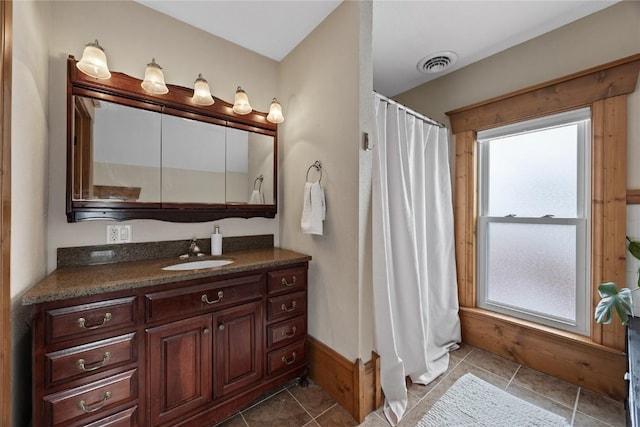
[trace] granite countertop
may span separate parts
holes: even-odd
[[[310,256],[288,250],[277,248],[263,248],[230,252],[219,256],[207,256],[181,260],[176,257],[96,265],[63,267],[54,271],[29,290],[22,298],[23,305],[30,305],[45,302],[156,285],[167,283],[248,271],[257,269],[279,267],[311,260]],[[224,259],[233,260],[233,263],[220,267],[196,270],[176,271],[166,271],[161,268],[181,262],[199,261],[207,259]]]

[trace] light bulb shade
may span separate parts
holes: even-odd
[[[162,69],[155,61],[155,58],[153,58],[151,63],[147,64],[144,79],[141,85],[144,90],[150,93],[159,95],[168,93],[168,89],[166,86]]]
[[[85,46],[81,60],[76,65],[79,70],[85,74],[98,79],[110,79],[111,74],[108,68],[106,56],[103,50],[96,39],[95,43],[90,43]]]
[[[248,97],[245,91],[244,91],[239,85],[235,94],[235,99],[233,107],[233,111],[237,114],[242,115],[248,114],[253,110],[249,103]]]
[[[267,118],[268,121],[274,123],[281,123],[284,121],[284,117],[283,117],[281,104],[274,97],[270,105],[270,109]]]
[[[195,81],[194,86],[194,92],[192,100],[196,105],[209,106],[213,104],[214,100],[211,94],[209,86],[207,82],[200,73],[198,77]]]

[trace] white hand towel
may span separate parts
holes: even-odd
[[[249,203],[252,204],[264,204],[264,201],[262,193],[258,190],[253,190],[250,199]]]
[[[301,226],[303,233],[321,235],[323,234],[323,221],[326,216],[326,210],[324,192],[319,182],[313,183],[307,182],[305,185],[302,217],[301,222]]]

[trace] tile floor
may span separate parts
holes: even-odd
[[[470,373],[527,401],[564,417],[570,425],[584,427],[625,427],[625,414],[623,404],[605,397],[476,348],[463,344],[460,349],[452,353],[448,370],[428,386],[409,383],[409,410],[400,423],[400,427],[415,426],[422,417],[456,380],[465,374]],[[359,426],[350,414],[317,385],[311,382],[308,388],[301,388],[296,382],[292,382],[220,424],[219,427],[328,427]],[[367,416],[361,427],[389,427],[381,409],[379,409]]]

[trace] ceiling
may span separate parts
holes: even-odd
[[[513,0],[507,1],[463,0],[421,1],[386,0],[373,2],[373,73],[375,90],[390,97],[451,72],[612,5],[619,0]],[[212,1],[194,0],[135,0],[142,4],[275,60],[279,62],[340,4],[342,0],[268,0],[256,1],[218,0]],[[454,51],[459,59],[447,69],[436,74],[425,74],[418,71],[417,64],[423,57],[441,51]]]

